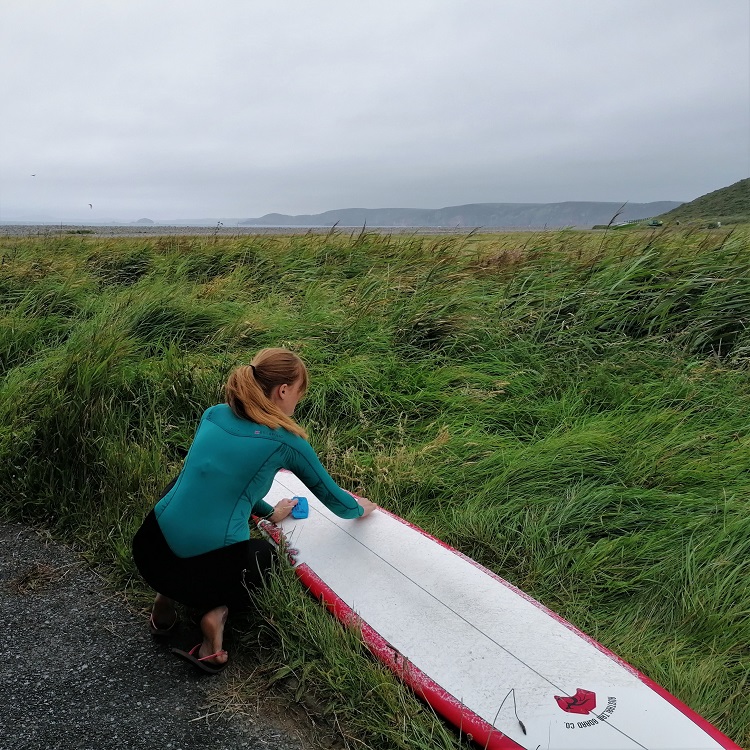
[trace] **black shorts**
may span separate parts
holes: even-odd
[[[227,605],[230,609],[246,609],[251,602],[250,596],[253,589],[262,585],[270,574],[276,558],[274,547],[268,541],[253,539],[237,543],[193,557],[182,558],[174,554],[167,543],[152,509],[133,539],[132,549],[134,562],[145,581],[157,592],[187,606],[206,611],[222,605]]]

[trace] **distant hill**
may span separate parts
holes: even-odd
[[[746,222],[750,222],[750,178],[746,178],[731,185],[706,194],[667,212],[658,217],[663,221],[675,222],[677,221],[690,223],[696,221],[720,221],[724,224]]]
[[[131,222],[131,224],[140,225],[152,225],[156,223],[152,220],[148,218],[141,218],[133,222]]]
[[[392,227],[529,228],[590,227],[596,224],[607,224],[623,205],[616,202],[563,202],[559,203],[480,203],[434,209],[406,208],[383,208],[379,209],[351,208],[339,209],[311,215],[289,215],[273,213],[240,221],[241,226],[275,226],[324,227],[336,224],[342,227]],[[678,207],[681,203],[672,200],[648,203],[628,203],[622,210],[616,221],[632,221],[652,217]]]

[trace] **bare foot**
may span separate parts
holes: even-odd
[[[206,613],[201,620],[201,628],[204,638],[199,650],[199,657],[209,664],[223,664],[227,662],[228,658],[227,652],[222,648],[224,627],[228,614],[228,608],[225,606],[220,606]],[[212,659],[203,659],[208,656],[212,656]]]
[[[161,594],[157,594],[152,609],[152,622],[154,626],[160,629],[168,630],[175,624],[177,617],[174,601]]]

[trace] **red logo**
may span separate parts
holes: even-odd
[[[594,692],[580,688],[578,688],[574,696],[570,697],[560,696],[555,696],[555,699],[561,709],[569,713],[588,714],[596,708],[596,696]]]

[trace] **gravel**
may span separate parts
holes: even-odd
[[[216,677],[205,677],[150,638],[145,620],[128,609],[121,594],[108,590],[105,583],[74,551],[18,524],[0,524],[0,620],[2,627],[0,654],[0,746],[17,750],[140,750],[252,749],[309,750],[314,746],[301,735],[293,736],[288,726],[282,729],[260,715],[253,717],[223,711],[214,716],[206,707],[208,693],[230,677],[226,672]]]

